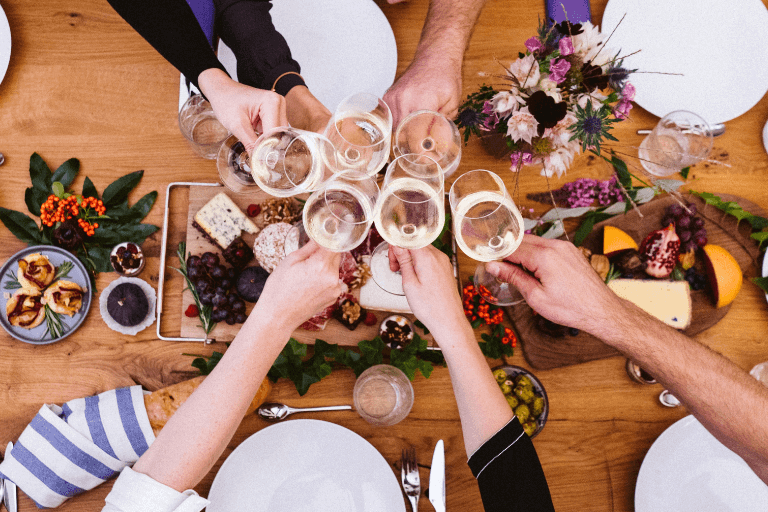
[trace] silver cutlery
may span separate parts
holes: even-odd
[[[275,422],[284,420],[289,416],[296,413],[328,411],[351,410],[351,405],[304,408],[294,408],[281,403],[263,403],[257,410],[258,416],[267,421],[271,421]]]
[[[1,152],[0,154],[0,165],[3,165],[4,161],[4,156]]]
[[[681,402],[671,393],[666,389],[661,392],[659,399],[662,405],[672,408],[680,406]]]
[[[443,440],[439,440],[436,445],[433,455],[430,472],[429,487],[429,500],[432,504],[436,512],[446,512],[445,468],[444,444]]]
[[[401,458],[401,482],[404,491],[411,504],[412,512],[418,512],[418,501],[421,493],[419,469],[416,459],[415,448],[411,448],[402,451]]]
[[[720,123],[710,126],[710,132],[713,137],[716,137],[725,134],[725,124]],[[649,129],[640,129],[642,130],[637,130],[637,134],[644,135],[650,134],[653,131]]]

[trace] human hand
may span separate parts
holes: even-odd
[[[218,120],[234,135],[243,143],[249,153],[258,138],[257,132],[262,133],[267,130],[280,126],[288,126],[285,101],[283,97],[274,92],[258,89],[236,82],[219,69],[213,68],[201,73],[198,78],[198,82],[202,91],[208,99]]]
[[[438,341],[445,338],[448,333],[454,333],[467,323],[456,285],[452,266],[448,257],[443,253],[431,245],[421,249],[409,250],[390,245],[390,267],[394,270],[400,270],[403,282],[403,288],[410,307],[414,314],[433,334]]]
[[[268,279],[258,302],[251,315],[261,318],[269,318],[278,331],[283,328],[289,333],[317,313],[337,300],[342,291],[339,275],[339,269],[341,254],[327,251],[311,240],[304,247],[290,254],[281,262]]]
[[[531,276],[519,266],[504,262],[488,262],[485,269],[492,275],[517,287],[529,305],[537,312],[553,322],[587,331],[594,334],[619,315],[623,307],[622,300],[608,289],[580,251],[570,242],[542,238],[532,235],[525,235],[520,247],[505,260],[523,267],[535,275]]]

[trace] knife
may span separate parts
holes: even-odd
[[[17,503],[17,489],[15,484],[9,480],[6,479],[4,482],[5,488],[4,501],[6,508],[8,512],[18,512]],[[10,454],[13,447],[13,443],[9,441],[5,454],[5,459]]]
[[[444,445],[443,440],[439,440],[436,445],[433,455],[431,466],[429,484],[429,500],[432,504],[436,512],[446,512],[445,477],[445,466]]]

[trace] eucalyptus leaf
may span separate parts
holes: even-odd
[[[70,186],[76,177],[79,171],[80,164],[79,160],[75,158],[71,158],[62,164],[52,175],[52,182],[60,182],[65,188]]]
[[[523,218],[524,225],[523,226],[525,231],[531,230],[538,226],[538,221],[534,219]]]
[[[555,221],[549,229],[541,235],[543,239],[544,238],[555,239],[561,237],[565,232],[564,225],[562,221]]]
[[[84,197],[91,197],[98,198],[99,196],[94,184],[89,177],[86,177],[83,184],[82,195]]]
[[[30,245],[41,243],[41,232],[36,222],[25,214],[12,210],[0,207],[0,219],[13,235],[21,241]]]
[[[552,208],[541,217],[541,220],[545,222],[552,222],[561,219],[579,217],[584,215],[588,212],[595,209],[591,207],[579,207],[575,208]]]
[[[656,192],[650,187],[644,187],[642,188],[636,189],[636,195],[634,199],[636,203],[641,204],[647,203],[651,200],[656,196]]]
[[[139,183],[145,171],[141,170],[126,175],[119,178],[109,185],[105,190],[102,196],[102,200],[106,206],[112,206],[117,205],[127,200],[129,194]]]
[[[680,180],[665,179],[657,180],[653,182],[653,183],[664,191],[669,193],[677,190],[681,186],[686,183]]]

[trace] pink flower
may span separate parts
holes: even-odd
[[[533,160],[533,153],[526,151],[524,152],[518,151],[514,152],[510,155],[511,165],[511,170],[516,171],[520,165],[530,165]]]
[[[489,131],[495,129],[499,122],[499,117],[495,110],[493,105],[490,101],[486,101],[481,112],[487,116],[480,127],[482,130]]]
[[[572,41],[570,37],[563,37],[559,42],[559,48],[561,56],[566,56],[570,55],[574,53],[574,49]]]
[[[563,59],[552,59],[550,62],[550,72],[549,79],[558,84],[561,83],[565,80],[565,75],[569,70],[571,66],[567,60]]]
[[[527,40],[524,43],[526,47],[529,51],[534,52],[542,47],[542,45],[539,39],[535,37],[532,37]]]
[[[534,116],[529,111],[527,106],[516,111],[507,121],[507,135],[514,141],[522,140],[530,144],[533,137],[537,135],[538,127],[538,123]]]
[[[621,93],[622,101],[630,101],[634,100],[636,91],[635,87],[630,83],[626,83]]]
[[[625,119],[629,116],[629,112],[632,110],[632,105],[630,101],[623,99],[617,103],[613,111],[614,116],[619,119]]]

